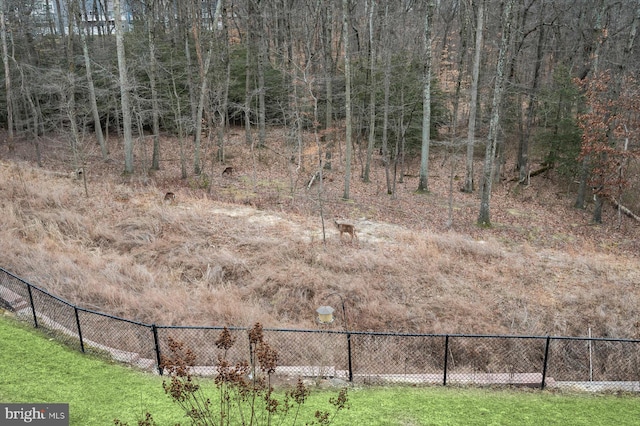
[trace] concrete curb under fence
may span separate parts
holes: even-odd
[[[493,335],[384,333],[328,330],[264,329],[264,337],[278,353],[278,365],[275,374],[287,378],[299,377],[335,379],[362,384],[508,385],[515,386],[567,388],[590,391],[618,390],[640,392],[640,340],[584,337]],[[171,338],[182,343],[197,355],[193,372],[202,376],[215,375],[219,351],[214,344],[224,327],[169,326],[142,323],[78,307],[0,268],[0,307],[14,312],[18,318],[52,334],[58,339],[84,352],[102,354],[118,361],[161,374],[160,363],[161,355],[169,352],[168,343]],[[227,354],[227,359],[233,363],[249,359],[249,342],[246,328],[230,328],[230,332],[236,337],[236,343]]]

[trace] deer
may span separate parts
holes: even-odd
[[[171,192],[167,192],[164,197],[164,202],[167,202],[172,204],[175,203],[176,199],[176,197],[175,193]]]
[[[354,225],[350,224],[341,223],[334,219],[333,221],[337,229],[338,229],[340,233],[340,237],[342,240],[342,234],[345,233],[349,234],[351,237],[352,242],[354,238],[358,239]]]

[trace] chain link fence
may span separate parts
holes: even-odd
[[[549,387],[593,391],[611,390],[640,392],[640,340],[576,337],[443,334],[408,334],[347,331],[325,328],[317,330],[264,329],[264,339],[278,352],[278,364],[275,375],[287,380],[301,377],[314,380],[328,379],[361,384],[426,384],[457,385]],[[169,354],[169,340],[181,342],[195,354],[194,373],[204,376],[215,375],[218,358],[223,352],[214,345],[225,327],[167,326],[141,323],[78,307],[37,287],[0,268],[0,307],[14,312],[18,318],[44,330],[66,344],[83,352],[98,354],[161,374],[160,362],[162,354]],[[236,343],[226,354],[226,359],[233,363],[249,360],[251,355],[247,328],[228,328]]]

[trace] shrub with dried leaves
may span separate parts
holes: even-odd
[[[300,419],[300,409],[311,393],[299,377],[295,387],[285,392],[281,401],[275,393],[271,380],[277,366],[278,352],[265,341],[261,323],[257,323],[249,330],[250,360],[233,364],[227,357],[236,340],[225,326],[214,346],[223,351],[218,358],[214,383],[219,392],[216,410],[212,400],[203,390],[193,372],[197,356],[181,342],[169,338],[169,356],[162,356],[161,367],[170,378],[162,383],[165,393],[182,409],[193,425],[204,426],[219,426],[236,424],[249,425],[270,425],[277,415],[279,424],[284,424],[290,415],[291,425],[295,425]],[[329,426],[341,410],[349,409],[347,388],[342,388],[337,397],[328,399],[333,411],[316,410],[314,419],[303,424]],[[138,426],[152,426],[156,425],[151,414],[147,413],[145,419],[138,420]],[[128,426],[117,419],[113,422],[118,426]]]

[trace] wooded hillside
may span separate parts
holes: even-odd
[[[303,154],[315,149],[317,172],[340,161],[348,170],[355,161],[362,163],[360,178],[368,182],[376,152],[385,168],[385,191],[391,195],[407,170],[407,158],[420,158],[418,191],[430,191],[429,147],[444,146],[452,158],[466,158],[464,170],[452,171],[456,189],[480,193],[478,224],[490,225],[492,183],[505,178],[526,186],[537,170],[554,168],[571,184],[576,207],[583,208],[594,198],[593,221],[602,221],[602,203],[610,199],[637,215],[640,211],[638,165],[638,60],[637,32],[640,2],[517,0],[395,2],[379,0],[306,1],[213,1],[63,0],[52,2],[3,0],[0,4],[5,89],[0,99],[9,150],[17,144],[29,144],[39,159],[41,141],[53,133],[69,142],[71,170],[82,167],[97,148],[105,161],[117,150],[124,149],[122,168],[127,175],[161,169],[169,151],[160,138],[169,134],[179,153],[181,179],[207,174],[216,164],[224,164],[232,126],[243,126],[247,146],[268,148],[267,127],[283,127],[284,153],[296,167],[303,167]],[[350,172],[346,175],[343,198],[350,198]],[[484,156],[482,164],[474,166],[473,153]],[[515,154],[515,164],[506,164],[510,153]],[[115,133],[122,145],[108,142]],[[335,157],[345,145],[345,157]]]

